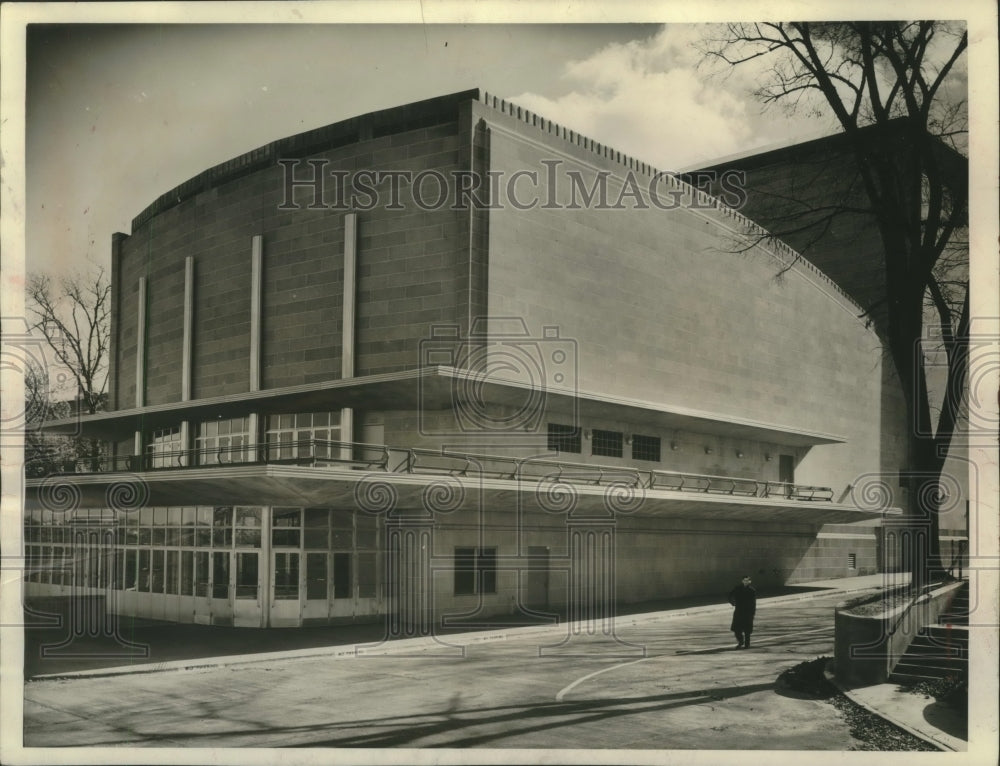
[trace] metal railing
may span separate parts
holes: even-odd
[[[452,451],[311,439],[289,442],[268,442],[216,448],[179,450],[133,456],[81,460],[75,465],[76,473],[130,472],[151,472],[183,468],[207,468],[240,465],[291,465],[431,475],[471,476],[513,481],[551,482],[600,486],[623,485],[641,489],[804,501],[833,502],[833,488],[757,479],[573,462],[548,458],[487,455]]]

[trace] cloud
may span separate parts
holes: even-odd
[[[570,88],[563,96],[548,97],[529,91],[510,97],[513,102],[567,127],[664,170],[674,170],[709,161],[775,141],[779,136],[762,134],[760,108],[750,95],[754,78],[760,74],[751,66],[728,71],[725,77],[708,75],[694,42],[704,33],[703,25],[667,26],[650,38],[610,44],[587,58],[567,63],[561,80]]]

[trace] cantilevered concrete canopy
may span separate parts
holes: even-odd
[[[81,433],[92,438],[120,438],[134,431],[175,425],[181,420],[197,421],[239,416],[251,410],[269,414],[337,409],[345,407],[377,409],[449,410],[475,397],[475,405],[490,404],[523,407],[529,396],[534,406],[559,411],[578,411],[582,418],[630,419],[663,428],[762,441],[795,447],[846,442],[842,436],[799,428],[792,424],[758,422],[721,413],[701,411],[660,402],[651,402],[550,386],[534,387],[524,382],[480,375],[466,370],[439,366],[410,371],[331,381],[129,409],[55,421],[45,424],[46,431]]]
[[[241,465],[220,467],[163,469],[141,473],[70,474],[28,480],[26,496],[28,508],[55,507],[49,498],[78,496],[80,507],[108,507],[113,495],[145,506],[261,504],[356,507],[376,513],[430,509],[446,513],[461,510],[496,509],[515,510],[519,501],[524,511],[593,516],[627,515],[751,521],[790,521],[818,524],[856,522],[900,514],[898,509],[867,510],[831,502],[628,487],[617,481],[597,485],[438,475],[424,475],[339,468],[274,465]]]

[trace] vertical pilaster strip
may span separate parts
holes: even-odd
[[[249,443],[247,451],[247,460],[255,463],[258,459],[258,443],[260,439],[259,418],[258,413],[256,411],[248,413],[248,423]]]
[[[250,352],[249,391],[255,392],[260,390],[261,370],[262,286],[262,235],[255,235],[252,239],[251,309],[250,324]]]
[[[185,260],[185,271],[184,294],[181,381],[181,400],[185,402],[190,401],[192,393],[192,357],[193,349],[192,345],[194,300],[194,256],[187,256]],[[180,464],[185,466],[193,463],[187,451],[191,448],[190,423],[189,419],[183,419],[180,425],[181,448],[185,454],[181,456]]]
[[[181,399],[185,402],[190,401],[192,390],[192,344],[194,300],[194,260],[193,256],[187,256],[185,262],[184,310],[183,319],[182,364]]]
[[[115,232],[112,236],[111,259],[111,274],[110,335],[111,340],[109,358],[108,381],[108,408],[113,411],[121,408],[119,397],[121,388],[119,360],[120,348],[121,310],[122,290],[121,286],[122,256],[122,246],[128,236],[120,232]]]
[[[357,280],[356,276],[357,220],[357,213],[347,213],[344,220],[343,279],[344,290],[343,295],[342,344],[342,379],[354,378],[355,373],[355,336]],[[341,412],[341,442],[354,442],[353,408],[343,408]],[[350,450],[345,447],[342,451],[341,459],[351,459]]]
[[[143,407],[145,402],[146,342],[147,296],[147,277],[140,277],[138,291],[136,372],[135,381],[135,406],[139,408]]]

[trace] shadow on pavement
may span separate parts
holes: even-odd
[[[478,707],[463,707],[461,693],[454,694],[443,709],[402,715],[332,721],[306,725],[277,726],[270,722],[226,716],[233,708],[219,709],[213,704],[192,699],[189,719],[194,720],[211,720],[229,727],[203,731],[137,732],[120,721],[115,727],[124,734],[122,739],[87,743],[92,746],[132,745],[137,737],[145,744],[182,740],[189,746],[207,746],[220,739],[231,739],[234,747],[241,747],[240,738],[245,738],[250,745],[263,734],[280,739],[285,747],[387,748],[412,746],[468,748],[502,744],[495,740],[512,741],[524,735],[558,728],[613,720],[633,715],[662,712],[693,705],[705,704],[771,690],[773,682],[748,685],[696,690],[625,699],[599,699]],[[448,738],[437,742],[421,741],[443,735]],[[39,741],[25,745],[42,746]]]
[[[963,716],[960,711],[938,702],[934,702],[926,706],[923,711],[923,717],[930,725],[953,737],[968,741],[968,724],[967,715]]]

